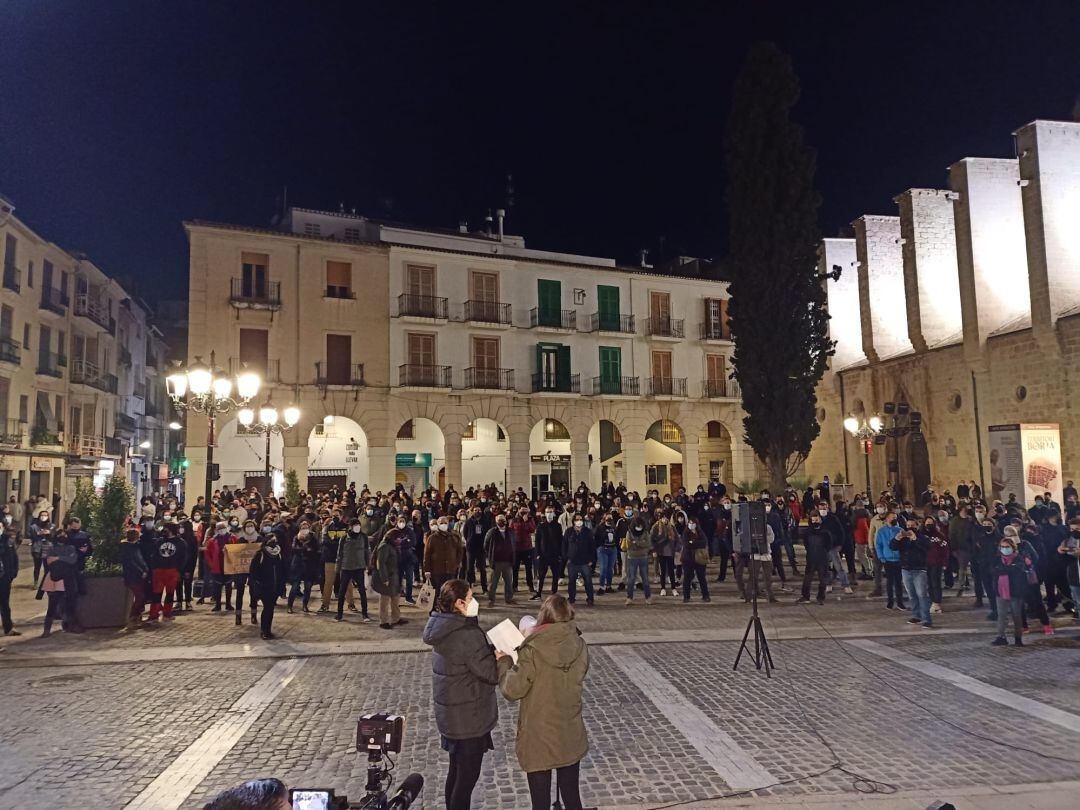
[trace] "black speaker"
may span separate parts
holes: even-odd
[[[766,515],[763,501],[751,501],[749,502],[739,502],[735,504],[735,530],[733,534],[736,546],[735,551],[745,554],[764,554],[769,553],[766,528]]]

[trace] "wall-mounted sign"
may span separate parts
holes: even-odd
[[[562,455],[550,453],[539,455],[531,455],[529,461],[539,463],[569,462],[571,458],[569,455]]]

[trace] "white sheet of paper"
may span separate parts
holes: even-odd
[[[486,633],[495,650],[510,654],[515,665],[519,661],[516,649],[524,640],[524,636],[510,619],[505,619]]]

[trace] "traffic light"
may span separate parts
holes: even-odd
[[[181,465],[180,463],[181,468],[186,470],[189,466],[189,462],[190,463],[188,459],[185,458],[181,460]]]
[[[213,463],[209,465],[209,479],[212,481],[216,481],[220,479],[220,472],[218,463]]]

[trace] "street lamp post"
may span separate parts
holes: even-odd
[[[897,486],[902,486],[901,469],[901,456],[900,439],[910,434],[913,442],[923,440],[922,425],[922,414],[918,411],[912,411],[907,401],[891,402],[885,402],[883,407],[884,413],[891,418],[892,424],[888,426],[882,426],[874,440],[876,444],[884,445],[890,437],[895,439],[896,467],[896,480]]]
[[[254,427],[265,434],[265,494],[268,498],[272,493],[271,468],[270,456],[271,448],[271,436],[275,434],[281,435],[299,422],[301,414],[299,408],[292,404],[285,408],[281,415],[283,421],[279,421],[279,413],[268,398],[266,403],[258,409],[258,420],[256,424],[256,413],[251,407],[240,408],[237,415],[240,424],[247,428]]]
[[[252,398],[257,395],[261,382],[257,373],[244,369],[235,376],[235,388],[237,396],[233,397],[234,381],[220,369],[215,368],[215,353],[211,351],[209,367],[196,355],[195,363],[185,369],[178,363],[176,369],[166,379],[168,394],[178,412],[189,410],[206,415],[208,422],[206,472],[205,487],[205,507],[209,511],[212,498],[213,474],[213,453],[215,438],[216,416],[228,413],[234,409],[246,407]]]
[[[882,430],[883,422],[879,416],[874,415],[867,419],[860,419],[851,414],[844,421],[843,426],[855,439],[859,440],[864,460],[866,487],[866,495],[869,500],[872,496],[869,459],[871,447],[876,437]]]

